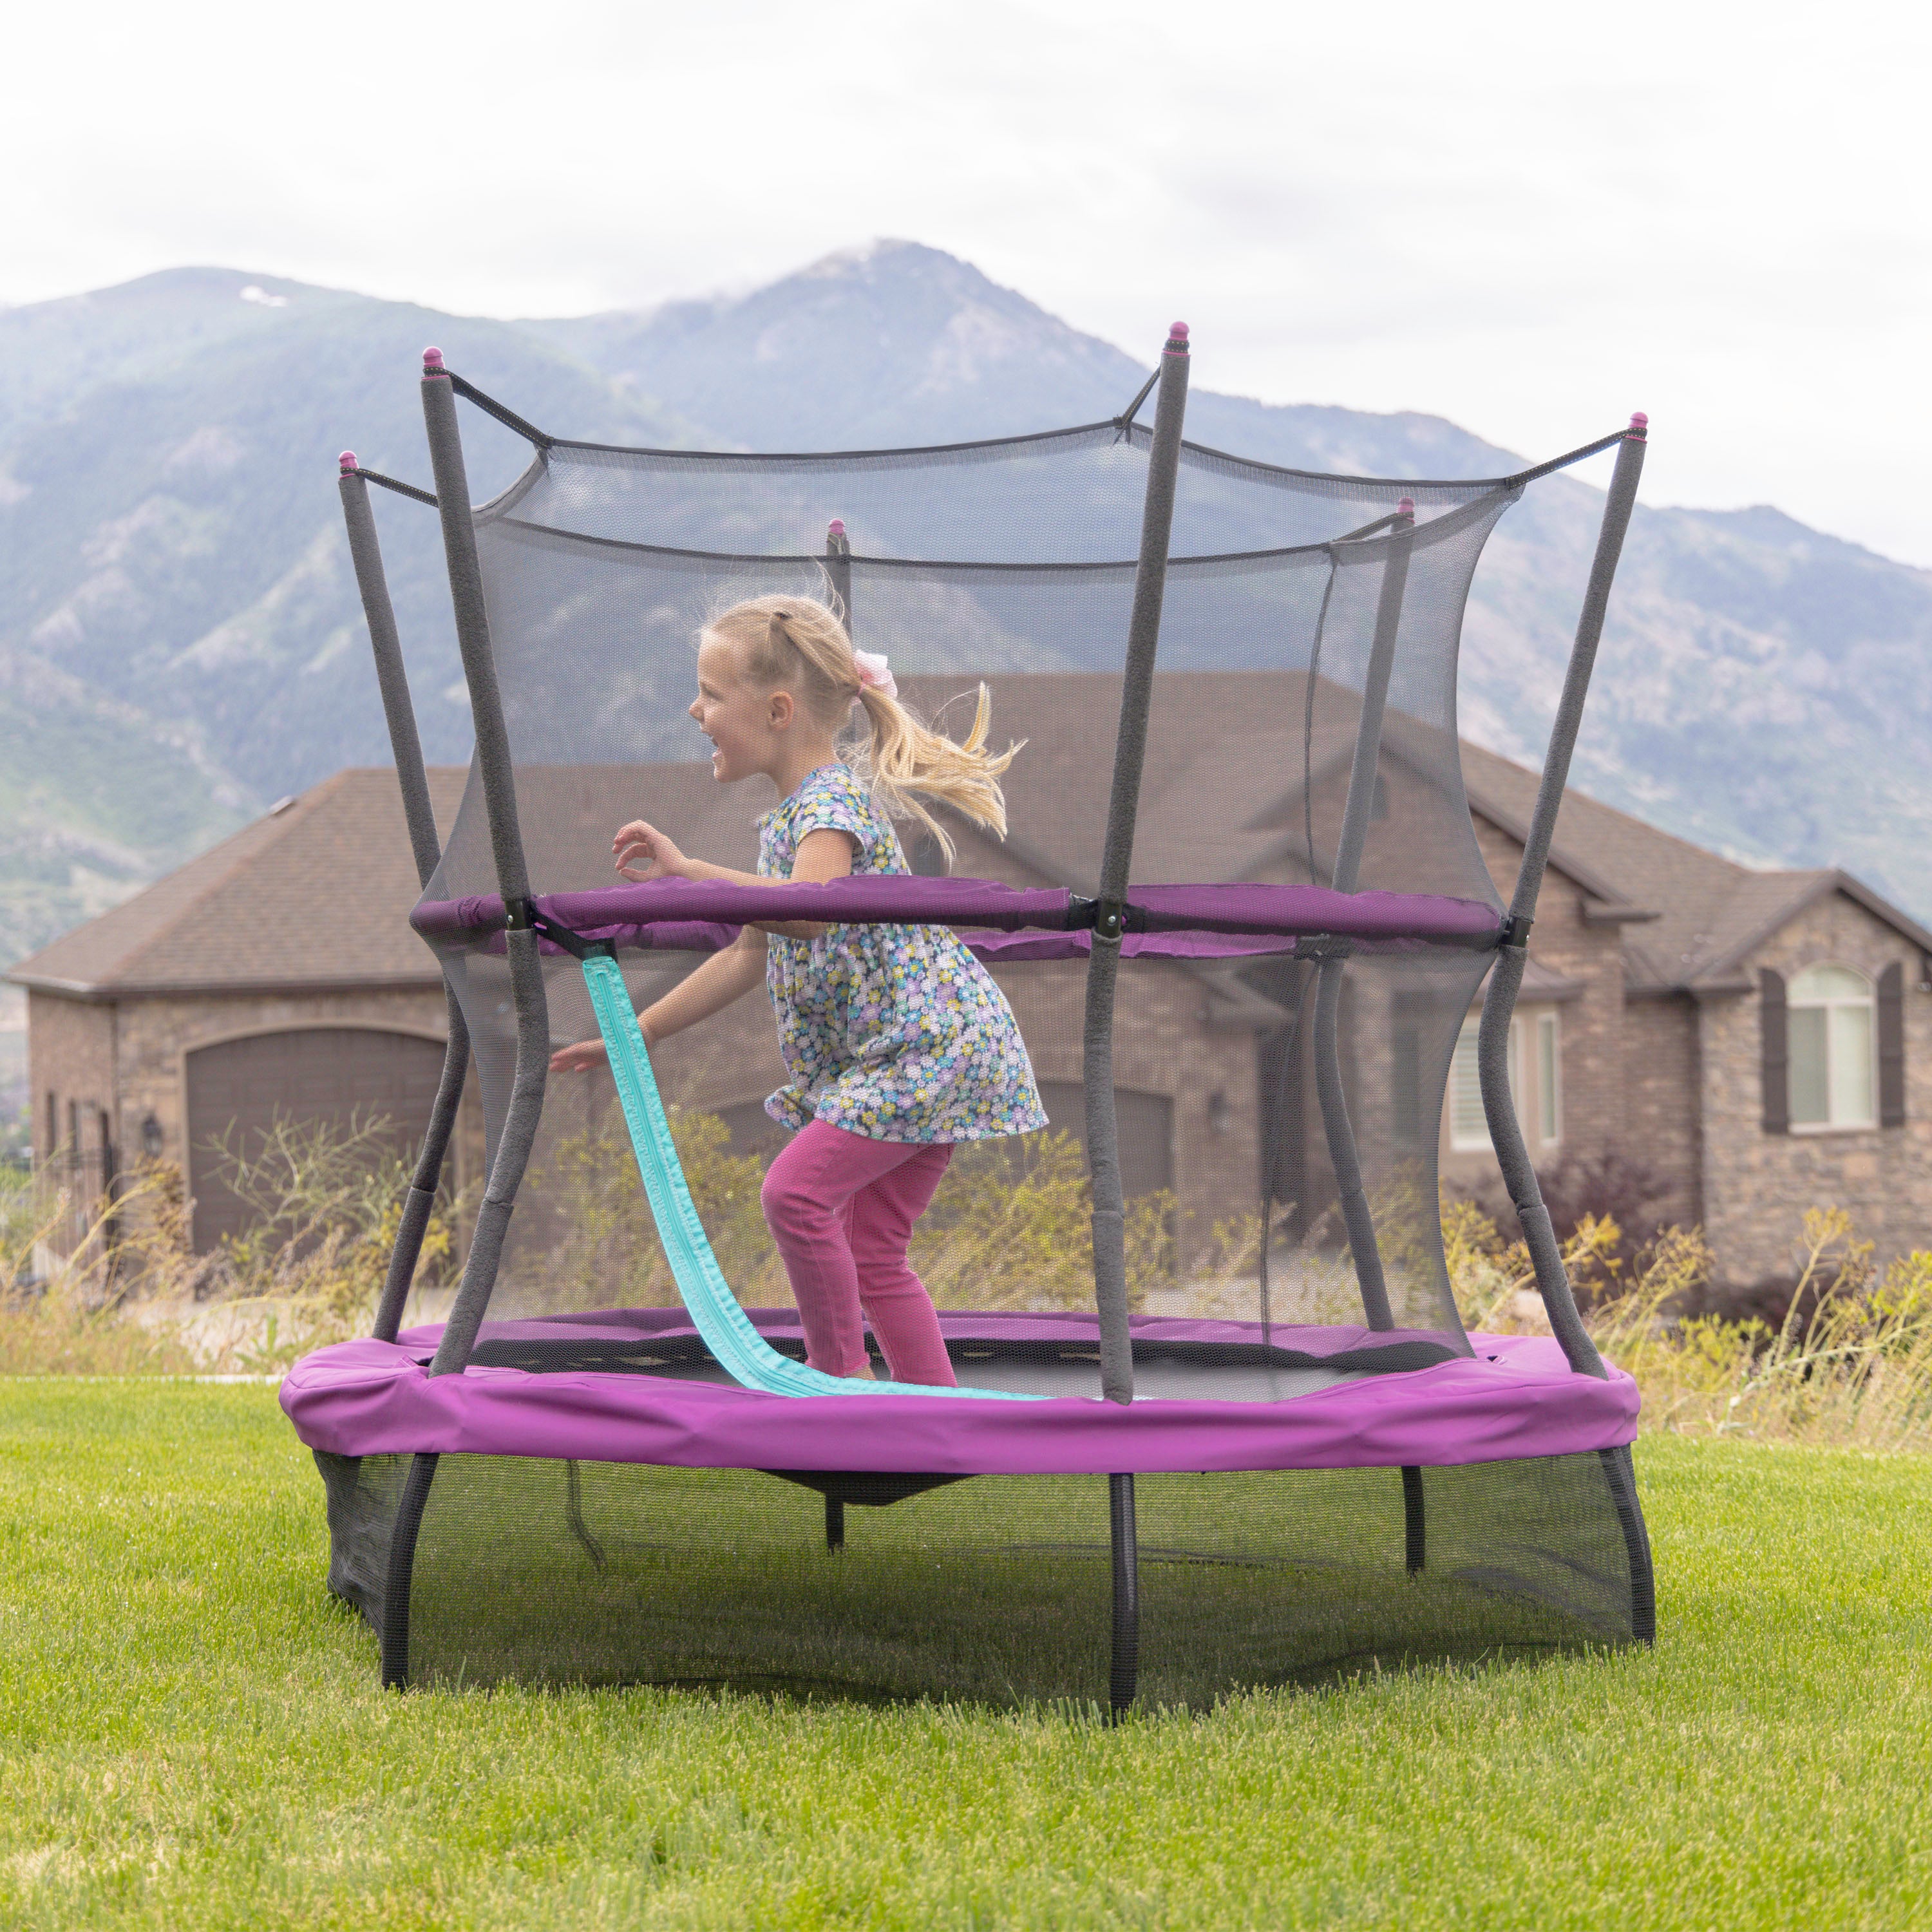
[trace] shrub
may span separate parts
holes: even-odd
[[[1588,1246],[1592,1261],[1586,1280],[1576,1283],[1579,1305],[1586,1306],[1645,1267],[1648,1248],[1664,1232],[1658,1214],[1675,1192],[1675,1183],[1660,1170],[1615,1150],[1592,1154],[1568,1154],[1538,1175],[1538,1185],[1558,1242],[1568,1243],[1585,1228],[1593,1230]],[[1478,1191],[1469,1202],[1483,1219],[1503,1226],[1518,1228],[1515,1212],[1498,1178]],[[1617,1231],[1612,1240],[1604,1232],[1612,1226]]]
[[[56,1251],[54,1233],[70,1225],[72,1202],[39,1177],[0,1183],[0,1280],[8,1286],[0,1364],[8,1372],[116,1372],[204,1369],[272,1370],[320,1342],[368,1330],[399,1224],[409,1163],[394,1150],[388,1121],[376,1118],[346,1126],[278,1121],[257,1147],[219,1142],[218,1173],[252,1211],[246,1232],[205,1256],[192,1252],[190,1206],[177,1166],[144,1162],[121,1180],[113,1201],[98,1202],[79,1236]],[[438,1283],[454,1258],[454,1204],[444,1202],[430,1218],[416,1273],[419,1285]]]
[[[1634,1274],[1619,1276],[1612,1264],[1622,1239],[1613,1222],[1587,1221],[1565,1243],[1565,1264],[1595,1295],[1588,1324],[1600,1351],[1634,1376],[1644,1396],[1643,1426],[1648,1430],[1891,1449],[1932,1449],[1932,1252],[1915,1250],[1880,1270],[1846,1214],[1831,1207],[1804,1212],[1784,1313],[1778,1323],[1710,1312],[1706,1304],[1715,1270],[1700,1230],[1666,1228],[1649,1244]],[[1474,1203],[1444,1202],[1444,1231],[1452,1282],[1467,1326],[1506,1334],[1541,1324],[1526,1250],[1505,1240]]]

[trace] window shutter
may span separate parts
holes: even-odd
[[[1760,972],[1761,1043],[1761,1068],[1763,1130],[1768,1133],[1785,1134],[1790,1130],[1789,1049],[1785,982],[1780,974],[1768,968]]]
[[[1885,969],[1879,977],[1877,994],[1877,1030],[1879,1081],[1879,1124],[1882,1128],[1903,1126],[1906,1120],[1904,1013],[1904,974],[1902,965],[1896,962]]]

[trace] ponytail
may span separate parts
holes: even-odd
[[[918,819],[938,840],[949,867],[955,855],[954,843],[944,826],[926,808],[919,794],[940,801],[1004,840],[1007,828],[1000,777],[1012,763],[1018,745],[995,755],[986,749],[991,710],[988,691],[983,682],[979,686],[974,721],[963,740],[956,742],[926,727],[893,696],[879,687],[862,685],[858,695],[871,730],[866,762],[873,788],[890,811],[902,812]]]
[[[798,696],[817,719],[836,730],[848,717],[855,701],[862,708],[868,736],[854,762],[887,812],[917,820],[938,841],[950,867],[955,854],[954,841],[923,800],[938,801],[1004,840],[1007,822],[1000,780],[1021,746],[994,754],[986,748],[992,708],[987,687],[981,682],[974,722],[963,741],[956,742],[925,725],[892,692],[862,680],[849,636],[833,610],[815,599],[776,596],[752,599],[734,606],[706,626],[706,632],[740,645],[747,676],[771,688],[802,681]]]

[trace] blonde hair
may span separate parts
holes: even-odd
[[[762,688],[789,688],[815,720],[836,732],[846,722],[854,701],[862,706],[870,734],[854,763],[889,812],[915,818],[938,839],[950,867],[956,850],[947,830],[929,812],[920,796],[943,802],[1003,839],[1007,826],[1000,779],[1021,746],[1015,744],[997,755],[986,748],[990,719],[990,695],[982,682],[973,727],[958,742],[926,726],[893,696],[862,682],[850,638],[835,610],[817,599],[780,595],[742,601],[706,624],[704,634],[736,646],[742,675]]]

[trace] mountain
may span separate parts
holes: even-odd
[[[1148,364],[1074,330],[951,256],[907,242],[837,255],[748,296],[569,320],[484,321],[223,268],[178,269],[85,296],[0,314],[0,904],[12,914],[0,946],[14,957],[283,795],[386,749],[334,490],[335,452],[351,446],[369,467],[427,481],[414,373],[423,344],[544,428],[588,440],[733,447],[871,447],[998,435],[1114,416],[1144,380]],[[1770,508],[1722,513],[1640,508],[1633,527],[1576,772],[1597,795],[1734,856],[1797,866],[1841,862],[1922,912],[1932,913],[1932,855],[1916,830],[1932,811],[1932,782],[1912,752],[1932,725],[1932,686],[1917,670],[1932,640],[1932,578],[1808,530]],[[1470,736],[1510,754],[1540,752],[1602,501],[1586,484],[1556,478],[1505,517],[1479,572],[1465,641],[1464,724]],[[1523,460],[1437,417],[1270,405],[1199,388],[1188,406],[1194,439],[1294,467],[1468,477],[1510,472]],[[377,493],[377,513],[430,757],[466,756],[468,727],[434,518]],[[521,440],[471,412],[464,424],[476,496],[500,488],[528,459]],[[1616,426],[1628,398],[1606,399],[1605,421],[1577,424],[1579,441]]]

